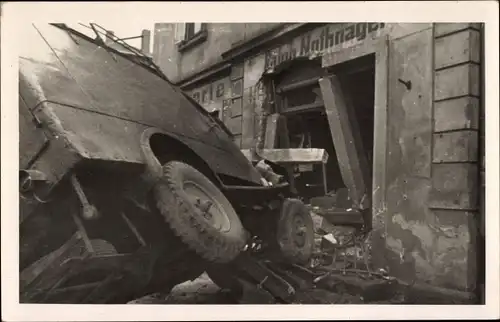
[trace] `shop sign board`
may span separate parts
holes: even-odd
[[[210,112],[221,109],[222,107],[223,100],[230,97],[231,93],[231,86],[230,77],[229,76],[217,80],[196,88],[192,90],[187,91],[195,101],[196,101]]]
[[[378,36],[380,31],[384,29],[385,23],[375,23],[361,22],[363,23],[345,24],[330,24],[299,36],[293,39],[288,43],[270,50],[266,54],[265,69],[268,70],[278,65],[283,62],[299,57],[307,57],[316,54],[321,55],[339,48],[349,47],[361,42],[370,37],[371,38]]]

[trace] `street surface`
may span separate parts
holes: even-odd
[[[129,302],[129,304],[238,304],[238,299],[234,298],[227,290],[222,290],[212,282],[205,273],[194,281],[190,281],[177,285],[170,294],[154,294]],[[358,292],[353,288],[343,287],[337,288],[343,292],[334,292],[327,289],[334,287],[331,281],[324,280],[328,282],[320,283],[314,288],[296,293],[296,304],[344,304],[383,303],[390,304],[401,303],[401,299],[391,286],[382,286],[388,291],[394,291],[390,294],[386,294],[380,293],[380,283],[378,289],[372,288],[372,291],[366,290],[362,290]],[[247,293],[245,296],[245,303],[252,304],[268,304],[259,296]],[[365,301],[362,295],[349,293],[360,293],[367,294],[377,292],[377,296],[385,298],[377,301],[374,297]]]

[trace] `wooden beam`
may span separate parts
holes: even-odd
[[[281,165],[288,164],[326,164],[329,156],[326,150],[322,149],[310,148],[305,149],[268,149],[260,150],[259,153],[263,158],[267,160]],[[252,157],[252,154],[250,150],[241,150],[244,155],[251,161],[254,162],[258,161],[256,157]]]
[[[369,184],[363,168],[368,165],[365,153],[358,148],[362,146],[360,142],[356,142],[360,137],[359,133],[353,133],[358,127],[352,124],[357,121],[350,116],[345,98],[341,89],[340,84],[336,76],[319,79],[320,88],[322,93],[332,138],[335,148],[342,177],[352,199],[355,205],[362,209],[370,208],[370,202],[371,196],[368,190]]]
[[[278,125],[281,120],[279,119],[281,118],[279,114],[275,113],[268,116],[266,120],[266,128],[264,140],[264,149],[272,149],[276,148],[278,144],[279,132]]]
[[[291,146],[288,127],[287,122],[287,117],[283,115],[279,115],[277,122],[277,126],[278,146],[274,147],[280,147],[284,149],[289,149]],[[292,193],[297,194],[298,192],[296,188],[294,173],[294,169],[293,164],[286,164],[285,167],[287,172],[288,180]]]
[[[23,270],[20,274],[20,287],[21,291],[22,291],[38,278],[41,274],[49,270],[59,266],[65,260],[69,258],[68,254],[75,248],[81,247],[85,246],[79,233],[77,232],[64,244],[58,249],[50,253]]]

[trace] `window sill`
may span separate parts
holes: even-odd
[[[202,43],[207,39],[208,32],[205,30],[198,32],[195,36],[188,40],[185,40],[179,43],[178,47],[178,51],[182,53],[193,47]]]

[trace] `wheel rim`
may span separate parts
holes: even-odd
[[[192,181],[185,181],[183,184],[183,191],[187,194],[190,201],[200,212],[201,216],[200,217],[211,226],[220,231],[229,231],[231,226],[229,218],[223,207],[217,199],[212,196],[208,191],[198,184]]]
[[[306,239],[307,229],[306,225],[303,219],[299,216],[295,216],[293,222],[293,240],[296,245],[300,247],[304,247],[306,243]]]

